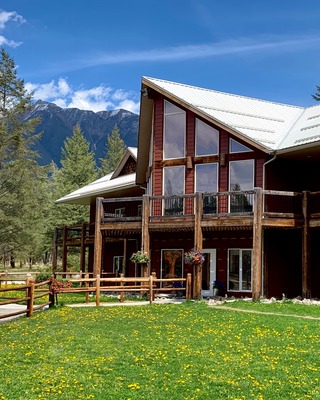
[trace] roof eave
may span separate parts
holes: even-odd
[[[189,110],[200,116],[204,119],[211,123],[213,123],[220,128],[223,129],[237,137],[238,139],[245,140],[247,143],[264,152],[269,153],[273,151],[273,149],[269,148],[254,140],[232,127],[214,118],[208,114],[202,111],[195,107],[191,104],[174,95],[170,92],[149,81],[146,77],[142,77],[142,88],[148,87],[156,91],[171,100]],[[142,112],[140,112],[140,121],[141,119]],[[141,132],[139,131],[139,137]],[[142,100],[144,97],[142,95]],[[140,151],[139,144],[138,146]]]

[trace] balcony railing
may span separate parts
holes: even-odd
[[[144,208],[147,210],[145,216],[148,216],[150,221],[161,219],[191,219],[200,214],[205,219],[224,216],[225,217],[239,215],[252,217],[254,212],[257,190],[245,191],[221,192],[185,194],[170,196],[151,196],[120,198],[111,198],[102,200],[103,211],[102,216],[102,223],[128,221],[141,221]],[[261,208],[263,217],[274,218],[300,218],[303,214],[304,193],[264,190],[259,189],[262,194]],[[320,192],[308,193],[307,201],[308,203],[308,211],[310,218],[318,216],[320,219]]]
[[[108,199],[102,199],[103,211],[103,222],[114,221],[142,221],[142,197],[126,197],[128,198]]]

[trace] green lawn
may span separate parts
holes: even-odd
[[[21,318],[10,323],[0,324],[0,400],[61,399],[96,399],[103,400],[122,399],[174,400],[195,399],[271,399],[320,399],[320,321],[276,315],[265,315],[238,312],[227,310],[222,307],[210,307],[204,302],[187,302],[182,304],[169,304],[140,306],[76,308],[60,307],[37,313],[31,318]],[[284,303],[279,310],[277,305],[250,304],[242,306],[258,310],[274,311],[285,314],[293,312],[292,304]],[[313,306],[299,306],[299,314],[320,316],[320,308]]]

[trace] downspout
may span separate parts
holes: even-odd
[[[267,165],[274,161],[277,157],[276,151],[275,151],[273,156],[270,160],[266,161],[263,165],[263,179],[262,186],[263,192],[265,189],[265,169],[266,165]],[[263,297],[265,293],[264,292],[264,266],[265,268],[264,261],[264,239],[262,242],[262,277],[261,275],[262,283],[262,295]],[[264,200],[265,198],[263,194],[263,196],[263,211],[264,209]],[[262,233],[263,235],[263,232]]]
[[[274,154],[273,158],[272,158],[264,163],[263,166],[263,182],[262,187],[263,185],[262,189],[265,190],[265,166],[274,161],[277,157],[276,151],[275,150]]]

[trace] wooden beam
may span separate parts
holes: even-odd
[[[142,236],[141,240],[142,240],[141,246],[142,248],[142,252],[146,253],[149,258],[150,258],[150,238],[149,227],[150,207],[150,202],[149,195],[143,195],[142,210]]]
[[[309,219],[308,202],[309,196],[309,192],[303,191],[302,206],[304,219],[302,233],[302,298],[311,298],[311,288],[310,265],[310,236]]]
[[[80,254],[80,269],[81,271],[85,271],[85,258],[86,250],[85,246],[86,232],[86,225],[87,224],[83,223],[81,229],[81,235]]]
[[[58,229],[56,226],[54,229],[53,246],[52,263],[52,270],[54,274],[57,270],[57,266],[58,250],[58,242],[57,244],[58,236]]]
[[[258,300],[262,293],[262,214],[263,200],[262,189],[257,188],[255,189],[254,204],[253,232],[252,270],[252,282],[253,280],[252,296],[254,300]]]
[[[94,251],[94,255],[93,275],[96,276],[101,274],[101,266],[102,256],[103,244],[101,226],[101,222],[103,215],[103,204],[102,202],[103,198],[97,196],[96,201],[96,206],[95,229]]]
[[[127,262],[126,264],[127,256],[127,239],[126,237],[123,241],[123,263],[122,268],[123,266],[122,271],[123,275],[126,276]]]
[[[201,222],[202,221],[203,203],[203,199],[202,194],[197,192],[195,198],[195,211],[194,232],[194,248],[198,251],[202,251],[203,243],[203,238]]]
[[[63,229],[63,238],[62,261],[62,271],[65,272],[67,271],[67,251],[68,253],[67,244],[67,233],[68,231],[67,226],[64,226]]]

